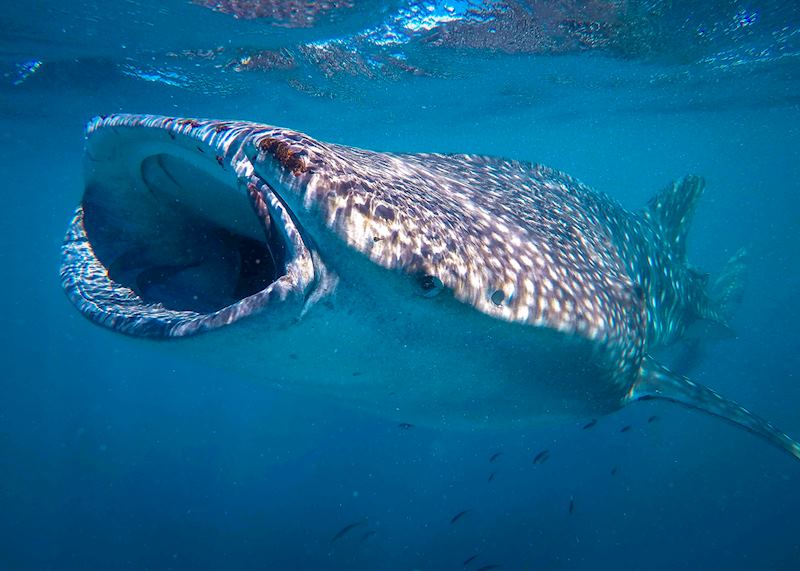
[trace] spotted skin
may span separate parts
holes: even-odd
[[[552,332],[588,343],[603,373],[597,381],[612,387],[619,406],[640,398],[665,398],[730,419],[800,458],[797,445],[765,422],[710,391],[670,373],[648,357],[653,350],[680,338],[689,324],[698,319],[723,320],[718,301],[709,297],[706,277],[686,264],[686,234],[691,216],[704,185],[699,177],[686,177],[657,195],[645,210],[631,213],[607,196],[554,169],[537,164],[475,155],[411,154],[383,153],[321,142],[297,131],[253,123],[116,114],[91,121],[86,132],[89,139],[113,133],[146,131],[151,136],[211,156],[247,191],[257,213],[263,218],[278,216],[291,246],[290,271],[264,291],[209,315],[176,311],[141,302],[132,291],[113,283],[94,256],[85,234],[79,209],[64,244],[62,282],[70,298],[85,315],[104,325],[132,335],[178,337],[207,331],[243,318],[271,304],[267,296],[306,298],[300,317],[336,287],[320,260],[335,259],[335,251],[357,252],[374,265],[429,285],[426,298],[446,289],[455,300],[496,321]]]
[[[605,195],[594,192],[565,174],[541,165],[471,155],[401,154],[380,153],[321,143],[296,132],[269,133],[255,136],[255,148],[263,147],[260,141],[280,139],[293,151],[277,155],[263,151],[254,156],[255,170],[295,193],[295,199],[304,209],[317,213],[341,239],[383,267],[414,275],[434,276],[460,300],[493,317],[584,337],[603,346],[617,364],[619,382],[625,382],[641,361],[645,347],[645,312],[643,291],[628,277],[626,254],[607,225],[608,219],[634,217]],[[304,162],[302,170],[295,167],[297,160]]]
[[[593,190],[564,173],[542,165],[474,155],[404,154],[379,153],[322,143],[295,132],[255,136],[259,149],[280,139],[293,151],[279,155],[267,150],[255,157],[257,165],[270,159],[283,167],[276,172],[281,185],[294,190],[305,208],[317,210],[340,237],[384,267],[435,276],[461,300],[494,317],[587,337],[615,354],[620,380],[639,367],[646,351],[676,341],[695,318],[708,316],[710,305],[701,276],[685,263],[685,236],[692,211],[705,185],[700,177],[685,177],[657,196],[642,213],[628,212],[607,195]],[[667,217],[674,209],[680,213],[678,239]]]

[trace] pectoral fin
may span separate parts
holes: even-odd
[[[710,389],[672,372],[651,359],[647,359],[643,365],[640,379],[634,386],[629,395],[629,400],[662,399],[682,404],[722,418],[757,435],[800,460],[800,444],[764,420],[732,401],[726,399]]]

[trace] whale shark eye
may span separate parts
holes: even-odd
[[[499,289],[495,291],[491,296],[491,300],[495,305],[500,306],[506,297],[504,292]]]
[[[419,285],[422,291],[422,295],[429,298],[438,295],[444,288],[442,281],[437,277],[430,275],[424,275],[419,278]]]

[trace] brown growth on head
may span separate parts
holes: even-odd
[[[199,122],[193,119],[182,119],[178,121],[177,120],[177,124],[181,126],[187,126],[187,125],[191,128],[197,128],[201,125],[200,124]]]
[[[268,137],[261,140],[258,144],[258,149],[263,152],[272,154],[282,165],[289,170],[296,176],[307,171],[308,166],[303,156],[291,148],[290,143],[273,138]]]

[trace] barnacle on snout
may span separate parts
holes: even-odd
[[[292,148],[290,144],[285,141],[270,137],[266,137],[259,142],[257,147],[261,152],[271,154],[284,167],[296,176],[308,170],[308,164],[306,158],[303,154]]]

